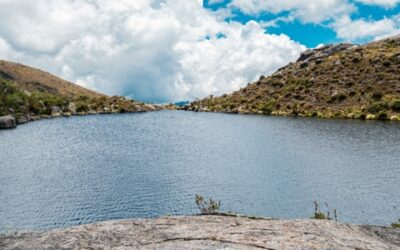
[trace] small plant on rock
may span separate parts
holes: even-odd
[[[203,214],[214,214],[218,213],[219,209],[220,209],[221,203],[220,201],[216,201],[210,198],[209,201],[205,200],[203,196],[199,195],[196,194],[195,201],[196,204],[199,209],[200,209],[202,215]]]
[[[333,213],[333,218],[337,223],[337,211],[338,210],[334,209],[331,210],[327,202],[325,202],[325,206],[326,206],[327,210],[326,212],[322,212],[320,209],[320,207],[317,201],[314,201],[314,214],[311,218],[311,219],[328,220],[332,220],[331,213],[332,211]]]
[[[398,221],[391,224],[392,227],[395,228],[400,228],[400,218]]]

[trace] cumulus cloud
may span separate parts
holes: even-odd
[[[163,102],[189,99],[233,91],[255,79],[261,74],[267,74],[290,61],[295,60],[304,47],[283,34],[279,36],[267,34],[259,24],[252,22],[245,24],[224,21],[214,13],[206,10],[202,6],[203,0],[122,0],[118,1],[98,0],[38,0],[34,1],[16,0],[0,0],[0,58],[13,60],[39,67],[83,85],[111,95],[123,95],[146,101]]]
[[[375,40],[380,39],[398,34],[400,32],[399,21],[395,18],[391,19],[385,18],[377,21],[360,19],[358,20],[351,20],[349,16],[344,16],[336,21],[332,26],[336,30],[338,37],[349,41],[353,41],[361,39],[371,39]]]
[[[400,3],[400,0],[357,0],[357,2],[358,2],[369,5],[377,5],[382,6],[387,8],[391,8],[396,6],[396,5]]]
[[[264,13],[281,14],[271,20],[263,21],[260,23],[266,28],[279,26],[280,23],[289,23],[298,20],[304,23],[311,23],[334,29],[338,38],[348,41],[358,42],[373,39],[379,39],[399,33],[399,25],[398,16],[386,17],[380,20],[366,20],[362,18],[356,19],[352,19],[352,15],[357,11],[358,4],[374,5],[386,8],[395,8],[400,2],[400,0],[270,0],[266,1],[260,0],[233,0],[227,8],[233,10],[238,10],[246,14],[253,15]]]
[[[290,12],[290,15],[304,22],[320,23],[320,22],[334,18],[338,16],[352,12],[354,10],[354,6],[346,0],[275,0],[270,0],[266,1],[262,0],[233,0],[228,7],[238,9],[247,14],[256,14],[264,12],[273,13]]]

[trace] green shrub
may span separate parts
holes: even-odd
[[[400,99],[397,99],[395,100],[391,103],[390,108],[395,111],[400,112]]]
[[[337,100],[340,102],[341,102],[347,99],[347,95],[343,93],[341,93],[337,96]]]
[[[77,102],[76,105],[76,110],[79,114],[81,112],[85,112],[89,111],[89,107],[87,103],[83,102]]]
[[[374,91],[371,96],[372,98],[373,99],[377,101],[382,99],[383,95],[384,94],[378,91]]]
[[[218,213],[219,209],[220,209],[221,203],[220,201],[214,201],[214,200],[210,198],[209,201],[206,201],[201,195],[197,195],[197,193],[195,197],[195,202],[197,206],[201,212],[201,214],[214,214]]]
[[[382,120],[387,120],[388,118],[388,114],[386,112],[382,111],[380,112],[379,113],[377,117],[377,119]]]
[[[275,105],[276,105],[276,101],[275,100],[271,100],[271,101],[264,103],[259,104],[258,106],[258,110],[262,111],[265,114],[271,114],[274,109]]]
[[[367,107],[367,111],[371,113],[376,114],[380,112],[388,109],[388,104],[385,102],[375,102],[373,103],[369,106]]]

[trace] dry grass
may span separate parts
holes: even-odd
[[[44,71],[26,66],[21,64],[0,60],[0,78],[8,78],[8,80],[11,80],[21,88],[27,90],[31,92],[37,91],[49,93],[57,95],[66,96],[87,96],[93,98],[105,96],[105,95],[96,92],[71,83]]]

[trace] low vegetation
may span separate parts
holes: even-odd
[[[221,201],[214,200],[211,198],[207,200],[203,196],[196,194],[195,198],[195,202],[202,215],[223,214],[218,211],[220,211]],[[338,219],[337,211],[335,208],[331,209],[328,204],[329,203],[325,202],[325,206],[326,210],[322,211],[318,202],[314,200],[314,213],[311,219],[328,220],[335,220],[337,223]],[[259,217],[254,216],[250,216],[247,218],[251,218],[255,219]],[[225,214],[233,215],[236,213],[230,212]],[[393,226],[398,224],[392,224],[393,228],[394,227],[396,226]],[[399,222],[400,224],[400,219]]]
[[[391,224],[392,227],[395,228],[400,228],[400,218],[398,221]]]
[[[9,115],[13,115],[17,120],[18,124],[42,118],[64,116],[104,113],[118,113],[148,111],[160,109],[160,107],[153,105],[147,105],[124,97],[116,96],[110,97],[84,88],[37,69],[19,64],[4,61],[0,61],[0,116]]]
[[[195,198],[195,202],[197,206],[201,212],[201,214],[214,214],[218,213],[221,205],[221,201],[216,201],[210,198],[209,200],[204,199],[204,197],[196,194]]]
[[[13,114],[18,118],[25,116],[36,116],[67,115],[91,113],[117,113],[132,112],[140,110],[142,104],[136,102],[122,97],[110,97],[102,96],[98,97],[78,96],[65,96],[53,94],[45,92],[37,91],[30,92],[19,88],[17,84],[9,80],[0,79],[0,116],[9,114]]]
[[[333,118],[400,120],[400,36],[395,37],[361,46],[346,44],[328,46],[303,53],[297,62],[290,64],[268,77],[261,76],[259,80],[231,94],[218,97],[211,96],[204,99],[195,101],[184,107],[185,110],[198,111],[291,116]]]
[[[334,219],[337,223],[337,210],[335,209],[331,209],[329,206],[327,202],[325,202],[326,211],[324,212],[320,210],[320,207],[317,201],[314,201],[314,215],[310,218],[313,219],[330,220]],[[332,215],[333,213],[333,217],[332,219]]]

